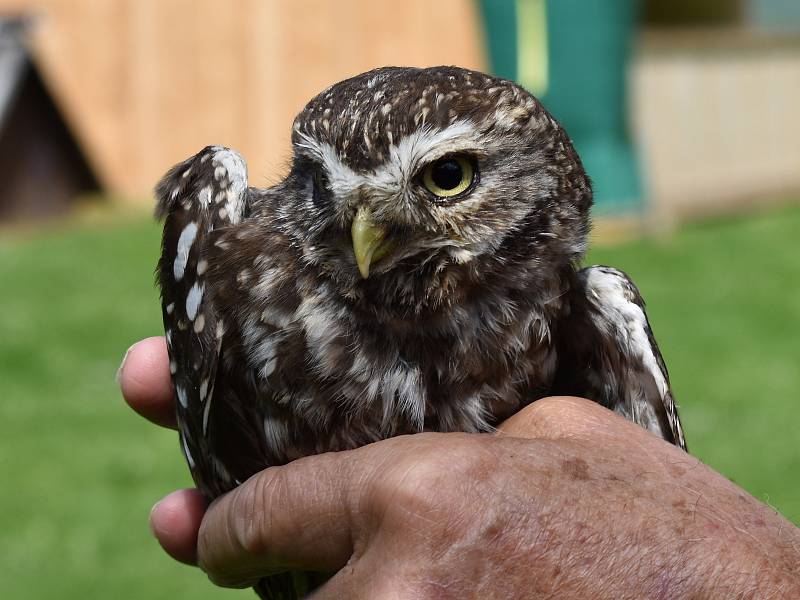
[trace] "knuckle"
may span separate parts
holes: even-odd
[[[280,469],[267,469],[213,503],[201,525],[198,535],[198,564],[214,583],[225,587],[238,586],[236,564],[249,562],[268,553],[270,549],[270,511],[274,509],[273,502],[277,491],[282,487]]]
[[[236,491],[242,491],[237,496],[229,513],[229,519],[230,529],[234,536],[234,540],[238,548],[244,553],[251,556],[258,556],[267,553],[269,549],[270,532],[273,524],[271,517],[272,511],[279,510],[282,505],[280,498],[285,488],[285,478],[283,469],[268,469],[259,473]]]
[[[565,399],[560,397],[547,397],[536,401],[529,407],[529,411],[540,420],[545,421],[556,421],[561,419],[564,411],[565,403]]]
[[[440,505],[436,490],[440,490],[435,478],[425,476],[421,477],[415,475],[401,480],[384,480],[375,490],[375,498],[377,505],[384,508],[384,514],[388,516],[398,516],[402,520],[404,516],[416,516],[421,518],[436,512]]]
[[[200,569],[208,575],[210,579],[216,583],[214,575],[217,569],[218,557],[214,549],[218,548],[218,538],[219,532],[212,519],[207,517],[202,520],[198,533],[197,544],[197,562]],[[207,515],[210,515],[212,510],[215,510],[213,503],[209,508]]]
[[[198,564],[214,584],[224,587],[242,588],[254,584],[258,577],[254,575],[253,565],[267,564],[275,552],[271,541],[274,537],[273,511],[283,511],[285,499],[285,477],[281,469],[275,468],[261,472],[219,500],[208,510],[216,512],[213,519],[204,519],[198,538]]]
[[[457,514],[461,494],[464,489],[473,486],[475,481],[491,468],[492,463],[484,452],[475,451],[478,446],[473,440],[457,435],[443,443],[439,437],[434,444],[420,438],[421,444],[404,453],[386,469],[378,472],[370,482],[367,500],[370,504],[369,509],[372,513],[386,520],[388,524],[395,523],[402,527],[409,518],[425,523],[433,519],[444,521]]]
[[[573,397],[549,397],[538,400],[526,408],[527,416],[533,427],[544,435],[555,435],[568,434],[575,429],[582,430],[582,424],[587,420],[586,405],[588,401]]]

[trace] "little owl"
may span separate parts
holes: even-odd
[[[524,406],[546,395],[564,394],[588,397],[682,448],[686,448],[667,373],[636,287],[622,271],[602,266],[578,269],[586,248],[592,194],[589,180],[566,132],[531,94],[510,81],[455,67],[380,68],[333,85],[311,100],[293,122],[291,168],[281,183],[266,189],[248,187],[245,161],[233,150],[212,145],[170,170],[157,187],[158,215],[166,220],[158,273],[182,447],[197,486],[211,500],[259,471],[309,454],[354,448],[386,437],[425,431],[486,432]],[[291,598],[320,577],[295,573],[268,577],[256,588],[264,598]]]

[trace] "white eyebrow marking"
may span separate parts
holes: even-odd
[[[344,196],[353,194],[366,184],[379,187],[391,193],[395,192],[411,178],[423,164],[454,152],[479,149],[483,147],[476,125],[467,120],[458,120],[443,129],[434,129],[428,126],[424,126],[390,145],[388,158],[372,172],[360,173],[353,170],[340,157],[334,147],[325,142],[320,142],[307,134],[301,134],[300,140],[296,145],[322,164],[327,172],[331,187]]]
[[[176,257],[173,266],[173,274],[176,281],[182,280],[188,259],[189,252],[195,240],[198,228],[196,222],[191,222],[185,226],[181,233],[177,244]]]
[[[342,196],[347,196],[357,191],[367,180],[365,176],[354,171],[341,160],[333,146],[324,142],[319,142],[315,139],[305,134],[301,134],[300,141],[295,145],[305,150],[314,159],[321,163],[327,173],[331,189],[335,189]]]
[[[410,179],[422,165],[454,152],[479,149],[483,146],[478,137],[475,125],[469,121],[459,120],[443,129],[435,129],[425,126],[400,139],[397,143],[389,146],[389,159],[376,169],[372,179],[383,186],[401,185]]]

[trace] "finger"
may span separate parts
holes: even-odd
[[[195,489],[184,489],[171,493],[154,506],[150,515],[150,527],[163,549],[172,557],[181,562],[193,565],[197,564],[197,541],[198,531],[208,504],[201,494]]]
[[[499,425],[498,433],[511,436],[532,439],[595,438],[599,435],[612,435],[616,436],[621,434],[644,435],[645,430],[595,402],[583,398],[567,396],[555,396],[537,400]]]
[[[392,568],[396,563],[387,563],[387,556],[397,556],[391,549],[385,552],[371,552],[359,557],[358,561],[351,561],[306,597],[306,600],[338,600],[344,598],[377,598],[381,599],[407,597],[445,597],[449,598],[462,597],[452,594],[445,596],[441,595],[442,587],[433,582],[430,587],[434,593],[424,596],[424,587],[420,590],[423,594],[400,593],[409,589],[408,575],[401,575]]]
[[[345,565],[351,556],[354,535],[351,529],[353,509],[358,504],[351,496],[351,473],[359,473],[348,465],[354,462],[343,457],[354,452],[338,452],[303,458],[284,466],[271,468],[261,472],[210,506],[201,525],[198,541],[198,563],[216,584],[227,587],[248,587],[266,575],[291,569],[333,572]]]
[[[152,422],[165,427],[176,428],[176,420],[173,401],[173,389],[169,371],[169,361],[165,339],[161,337],[151,337],[134,344],[127,352],[118,372],[118,378],[123,396],[129,405],[138,413]]]

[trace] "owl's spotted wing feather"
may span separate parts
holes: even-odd
[[[247,173],[245,161],[234,151],[219,147],[207,147],[195,156],[177,165],[165,175],[156,190],[158,201],[157,215],[165,220],[161,259],[157,270],[162,294],[162,309],[176,399],[176,406],[182,448],[196,485],[211,500],[239,484],[240,471],[252,474],[256,462],[262,469],[265,460],[260,441],[248,433],[258,421],[247,410],[253,404],[239,400],[241,382],[228,380],[221,357],[227,327],[223,316],[215,305],[214,281],[209,266],[220,233],[240,227],[256,199],[247,186]],[[303,573],[286,573],[265,579],[255,587],[261,598],[273,600],[290,600],[311,587],[315,579]],[[219,453],[227,450],[228,456]]]
[[[182,447],[194,479],[200,490],[209,497],[214,497],[233,487],[234,483],[226,468],[208,451],[209,437],[209,414],[213,397],[225,324],[213,305],[212,289],[207,282],[208,263],[205,257],[205,247],[214,230],[238,224],[248,210],[248,198],[246,164],[236,152],[219,147],[207,147],[195,156],[177,165],[168,172],[157,187],[158,216],[165,219],[161,259],[157,271],[162,294],[162,309],[175,393]]]
[[[672,394],[667,370],[651,330],[641,295],[629,277],[619,270],[603,266],[594,266],[579,271],[571,302],[571,313],[564,323],[559,335],[559,367],[554,392],[578,395],[592,399],[637,423],[666,440],[687,449],[680,420]]]

